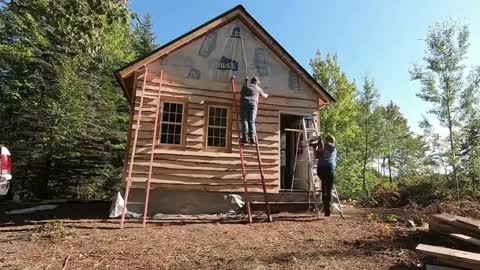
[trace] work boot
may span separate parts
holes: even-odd
[[[256,141],[254,136],[250,136],[249,140],[250,138],[250,143],[252,144],[256,144]]]
[[[325,217],[329,217],[331,215],[331,211],[330,208],[326,208],[325,211],[324,215]]]
[[[242,136],[241,143],[243,144],[247,144],[248,142],[245,136],[243,138]]]

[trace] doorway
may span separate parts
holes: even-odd
[[[302,139],[303,135],[298,136],[299,132],[289,131],[285,129],[292,129],[297,130],[300,128],[300,124],[304,116],[299,115],[285,114],[281,113],[280,116],[280,178],[280,189],[290,189],[292,183],[294,171],[295,161],[295,152],[298,138]],[[297,168],[295,170],[295,175],[302,175],[303,168],[297,164]],[[302,153],[302,149],[299,147],[297,159]],[[297,185],[297,180],[295,180],[294,190]]]

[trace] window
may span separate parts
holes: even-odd
[[[208,114],[207,139],[207,147],[218,148],[227,148],[229,141],[228,136],[230,133],[229,129],[230,125],[229,120],[230,119],[229,114],[230,109],[226,106],[214,106],[210,105],[208,108]]]
[[[182,125],[184,121],[184,107],[185,107],[183,103],[167,102],[163,102],[163,111],[161,121],[160,144],[175,145],[179,145],[183,144]]]

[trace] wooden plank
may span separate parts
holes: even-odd
[[[469,264],[477,266],[479,268],[472,268],[475,269],[480,269],[480,254],[476,253],[458,250],[443,247],[420,244],[416,247],[416,251],[424,255],[430,256],[443,259],[450,260],[460,261]]]
[[[477,246],[480,247],[480,240],[476,238],[471,237],[466,235],[460,234],[450,233],[449,236],[455,239],[461,240],[463,241]]]
[[[152,181],[157,183],[178,184],[186,184],[184,185],[193,184],[198,184],[221,185],[225,185],[229,184],[238,185],[242,184],[243,179],[230,179],[212,178],[190,177],[182,177],[174,175],[168,175],[159,174],[152,176]],[[141,182],[145,182],[147,178],[144,174],[134,174],[132,181]],[[261,179],[254,178],[256,179],[250,178],[252,179],[247,179],[247,183],[254,185],[256,184],[261,185]],[[275,185],[276,183],[275,179],[269,179],[265,181],[270,185]]]
[[[469,228],[473,230],[480,230],[480,221],[471,218],[465,217],[457,216],[456,221],[460,224]]]
[[[243,192],[243,184],[235,185],[184,185],[166,184],[152,183],[152,189],[171,190],[194,191],[204,191],[225,192]],[[254,192],[259,192],[257,193],[263,192],[262,185],[249,185],[249,191],[253,193]],[[273,186],[267,186],[267,193],[278,193],[279,189],[277,185]],[[132,183],[132,188],[144,189],[144,183],[137,182]]]
[[[215,170],[197,170],[197,168],[193,169],[178,169],[162,168],[154,167],[153,171],[155,175],[172,175],[182,177],[193,177],[223,179],[237,179],[241,178],[241,170],[231,170],[227,171]],[[258,167],[253,166],[247,168],[246,171],[250,179],[256,179],[260,177]],[[274,180],[279,177],[278,170],[270,170],[266,172],[266,178]],[[132,173],[143,175],[148,171],[134,163],[134,167]]]
[[[196,80],[183,78],[179,78],[171,76],[168,81],[164,84],[173,87],[195,89],[207,91],[231,91],[231,86],[230,82],[225,82],[206,80]],[[290,97],[293,95],[301,99],[315,101],[317,97],[313,92],[309,91],[300,91],[284,89],[269,89],[269,94],[273,93],[278,96],[283,97]],[[154,85],[159,79],[152,77],[148,80]],[[241,83],[237,82],[239,87],[243,86],[243,80]]]
[[[198,164],[203,164],[224,165],[240,165],[241,163],[239,158],[231,158],[213,157],[215,158],[209,157],[187,156],[181,156],[165,154],[161,154],[159,155],[155,155],[155,160],[162,162],[178,161],[181,162],[192,162]],[[246,157],[245,160],[247,165],[258,165],[257,157]],[[262,162],[269,165],[279,165],[278,159],[262,159]],[[139,155],[136,157],[136,161],[147,160],[147,155]]]
[[[231,89],[217,90],[206,89],[202,89],[185,86],[176,86],[174,87],[166,85],[162,89],[162,93],[178,94],[191,96],[210,97],[221,97],[230,100],[232,99]],[[316,104],[316,97],[307,97],[301,94],[303,92],[295,91],[291,91],[288,93],[284,93],[274,90],[269,91],[265,90],[269,95],[269,99],[261,99],[267,101],[271,100],[273,102],[281,100],[289,102],[292,101],[301,101],[309,103]],[[147,87],[145,91],[146,96],[150,98],[155,98],[154,94],[158,92],[159,86],[157,85],[147,84]],[[240,93],[237,93],[237,101],[240,97]],[[142,87],[139,83],[137,87]],[[203,83],[200,81],[196,83]]]
[[[436,265],[426,264],[426,270],[462,270],[458,268],[455,268],[443,266]]]
[[[472,237],[480,239],[480,230],[472,229],[469,225],[463,224],[457,221],[457,216],[452,215],[448,214],[440,214],[431,217],[429,221],[429,230],[433,232],[437,232],[438,233],[447,235],[451,233],[455,233],[462,234]]]
[[[201,101],[206,100],[219,102],[232,103],[232,94],[227,92],[220,92],[212,93],[210,92],[197,90],[197,91],[192,90],[188,91],[182,91],[179,89],[170,89],[166,87],[162,89],[162,95],[175,97],[176,96],[182,97],[183,96],[188,96],[192,102],[201,103]],[[284,97],[276,97],[275,93],[271,93],[268,99],[259,99],[259,106],[275,106],[283,108],[308,108],[314,110],[319,110],[317,103],[314,101],[308,100],[298,99],[293,96],[288,98]],[[145,103],[147,105],[151,105],[155,102],[156,98],[153,94],[153,90],[152,92],[145,92],[151,94],[150,96],[145,96],[147,97]],[[241,99],[239,93],[237,99],[237,100]],[[138,92],[142,92],[139,89]]]
[[[163,162],[159,162],[156,158],[152,165],[156,168],[178,170],[192,170],[193,174],[207,171],[210,172],[236,172],[242,170],[236,165],[224,165],[220,166],[217,164],[213,164],[209,163],[207,164],[194,162],[176,161]],[[134,161],[134,170],[139,170],[140,167],[148,167],[150,162],[142,161]],[[265,171],[271,171],[275,172],[279,169],[276,164],[267,163],[263,166]],[[250,165],[255,168],[255,163],[249,164]]]
[[[443,266],[452,267],[463,269],[473,269],[477,270],[479,269],[478,265],[468,263],[461,260],[452,259],[438,258],[434,258],[433,261],[434,264],[443,265]]]

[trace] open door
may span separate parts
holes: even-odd
[[[293,178],[295,159],[295,151],[297,143],[298,133],[284,130],[287,129],[298,129],[302,120],[303,116],[286,114],[280,114],[280,156],[281,176],[280,189],[290,189]],[[298,149],[298,154],[301,154],[302,149]],[[301,168],[297,167],[297,175],[299,174],[298,170],[301,170]]]

